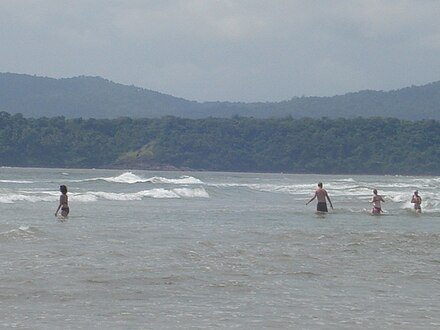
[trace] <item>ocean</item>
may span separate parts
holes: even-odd
[[[440,177],[329,175],[191,172],[166,172],[127,170],[0,168],[0,328],[7,329],[348,329],[439,329],[440,323]],[[312,197],[318,181],[323,181],[335,208],[325,215],[316,213],[316,200],[307,206],[306,202]],[[61,183],[67,185],[71,212],[66,222],[55,217]],[[384,198],[382,216],[371,216],[369,201],[375,187]],[[416,188],[423,199],[422,214],[415,214],[409,201]]]

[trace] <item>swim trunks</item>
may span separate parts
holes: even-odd
[[[318,202],[317,205],[317,211],[322,212],[328,212],[327,206],[326,202]]]
[[[69,211],[69,207],[63,207],[61,210],[61,214],[63,217],[67,217],[67,214],[68,216],[70,209]]]
[[[373,207],[372,212],[374,214],[380,214],[381,212],[381,208],[375,207]]]

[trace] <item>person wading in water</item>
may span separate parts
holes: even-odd
[[[59,205],[55,213],[55,216],[57,216],[60,209],[61,209],[61,215],[63,218],[67,218],[68,215],[70,210],[69,209],[68,203],[67,188],[65,185],[61,185],[60,187],[61,197],[60,195]]]
[[[314,196],[305,204],[307,205],[311,202],[312,202],[316,197],[318,201],[317,206],[317,211],[320,212],[328,212],[327,204],[326,203],[326,199],[327,199],[332,209],[333,209],[333,206],[331,201],[327,192],[323,187],[322,181],[318,183],[318,187],[316,190]]]

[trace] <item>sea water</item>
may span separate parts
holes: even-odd
[[[155,172],[147,171],[0,168],[0,328],[33,329],[219,329],[223,328],[258,329],[440,329],[440,179],[436,177],[327,175],[263,174],[196,172]],[[312,197],[318,181],[323,181],[335,208],[325,215],[315,213],[316,203],[304,204]],[[55,217],[61,183],[67,185],[71,212],[66,222]],[[383,216],[371,216],[369,201],[375,187],[384,198]],[[423,199],[421,215],[414,214],[410,202],[412,192],[417,189]]]

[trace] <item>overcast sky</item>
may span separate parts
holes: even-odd
[[[367,89],[380,90],[391,90],[413,85],[421,85],[440,80],[440,0],[178,0],[0,0],[0,72],[23,73],[57,78],[83,75],[98,76],[120,83],[137,86],[196,101],[282,101],[297,96],[328,96]]]

